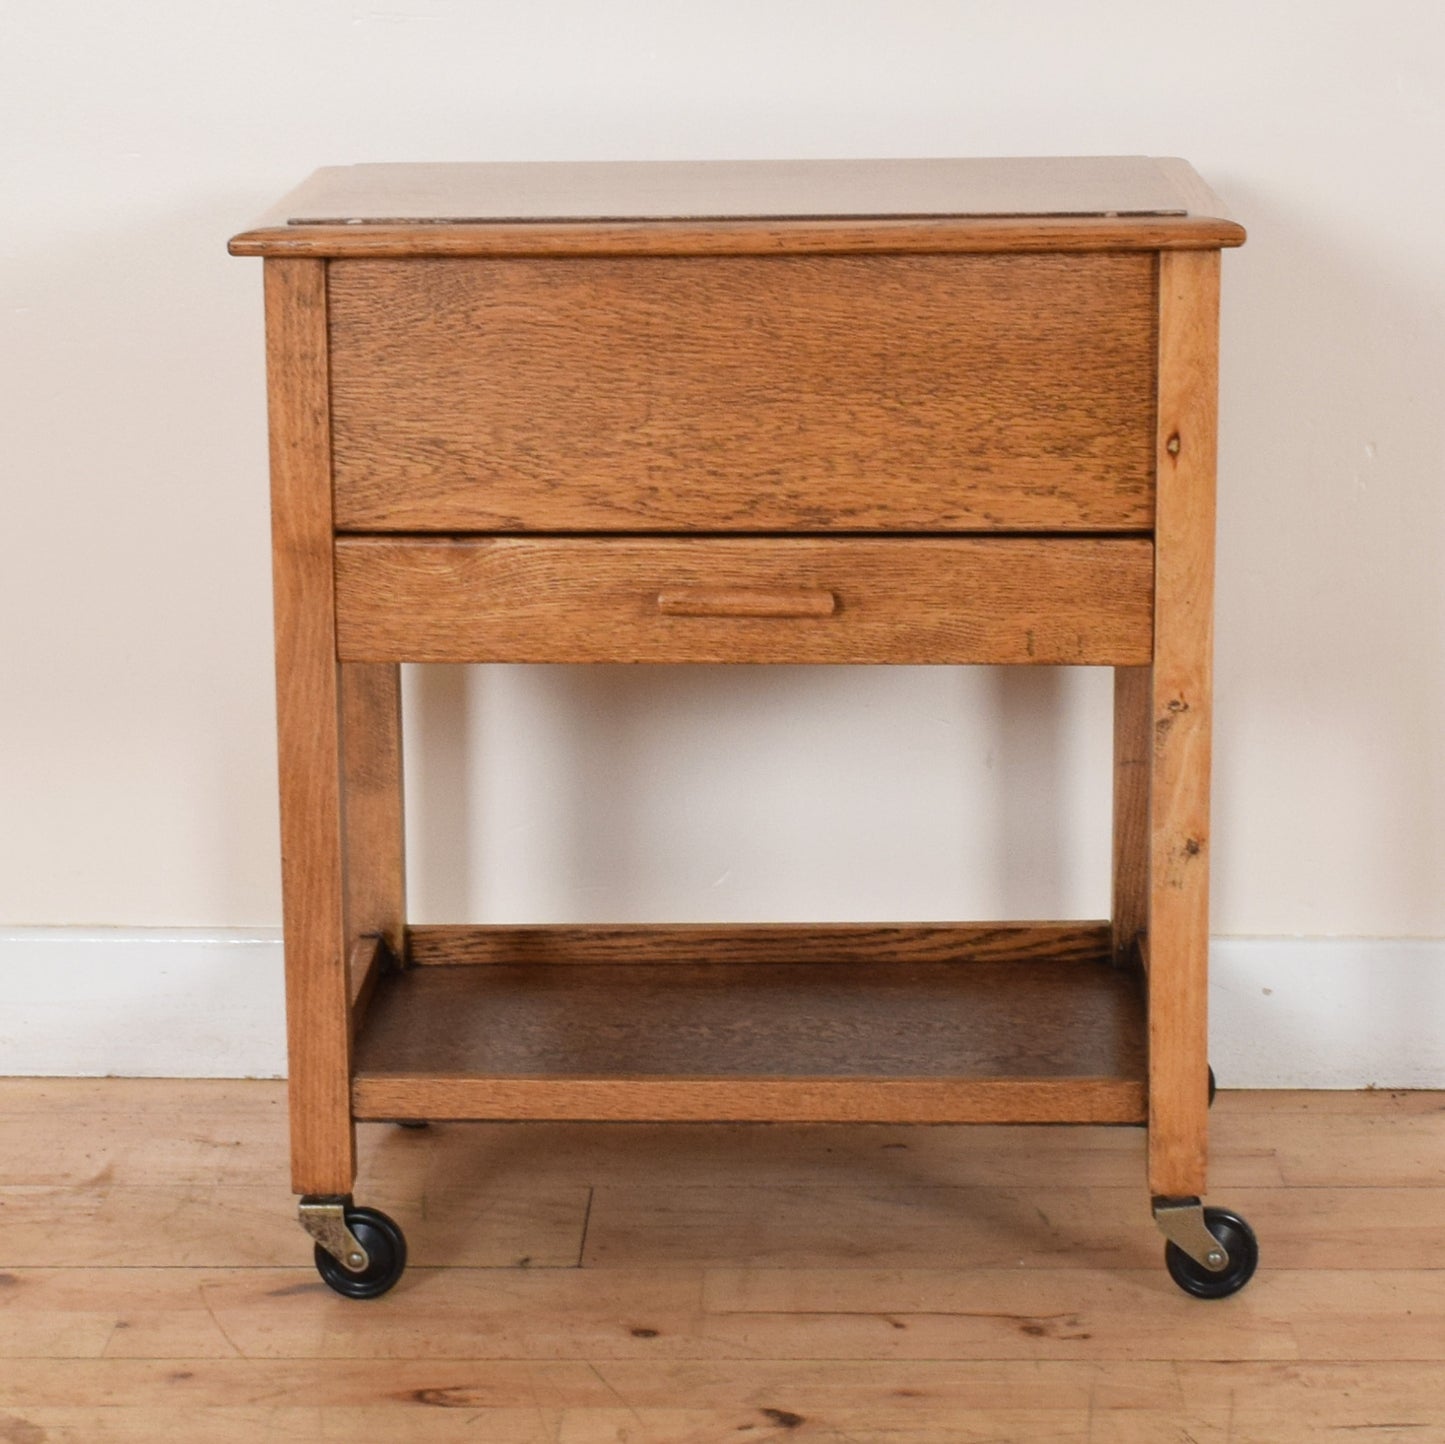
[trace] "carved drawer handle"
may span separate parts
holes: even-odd
[[[668,616],[697,617],[774,618],[810,618],[831,616],[837,611],[837,597],[829,590],[677,587],[661,590],[656,599],[658,611]]]

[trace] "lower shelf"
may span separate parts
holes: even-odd
[[[1138,981],[1106,960],[1107,929],[1070,924],[1022,928],[688,929],[417,929],[413,957],[447,959],[381,976],[357,1035],[352,1109],[358,1119],[564,1119],[730,1121],[1052,1122],[1136,1123],[1145,1120],[1144,1008]],[[999,938],[1026,936],[1029,945],[1002,946]]]

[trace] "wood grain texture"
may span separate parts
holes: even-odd
[[[1213,612],[1219,269],[1217,252],[1161,257],[1155,656],[1152,670],[1153,724],[1149,843],[1149,1187],[1154,1196],[1188,1196],[1204,1193],[1207,1163],[1207,1016]]]
[[[487,1198],[496,1190],[551,1188],[579,1178],[602,1188],[771,1186],[824,1189],[842,1171],[862,1188],[878,1173],[896,1185],[1047,1189],[1065,1175],[1078,1187],[1133,1188],[1143,1233],[1155,1237],[1143,1207],[1140,1172],[1144,1141],[1141,1131],[1005,1126],[967,1132],[894,1124],[825,1129],[799,1124],[759,1129],[747,1124],[537,1124],[522,1128],[496,1123],[440,1126],[429,1134],[359,1129],[359,1166],[366,1189],[417,1199],[433,1188]],[[0,1186],[81,1194],[138,1189],[214,1190],[249,1187],[285,1198],[287,1104],[285,1083],[266,1079],[0,1079]],[[1287,1188],[1304,1208],[1313,1189],[1429,1191],[1445,1189],[1445,1095],[1431,1093],[1241,1092],[1224,1088],[1213,1110],[1211,1182],[1216,1190]]]
[[[332,402],[337,526],[356,531],[1147,530],[1152,520],[1155,260],[1147,255],[830,257],[610,260],[432,260],[337,262],[331,268]]]
[[[486,965],[633,963],[688,965],[700,962],[782,965],[790,962],[850,964],[1012,962],[1025,963],[1041,959],[1093,963],[1109,957],[1108,924],[1099,923],[1009,922],[969,924],[631,925],[439,925],[414,927],[408,930],[408,961],[413,965]]]
[[[1158,1239],[1142,1227],[1139,1183],[1079,1186],[1069,1177],[1050,1192],[1042,1217],[1032,1207],[1041,1201],[1039,1185],[954,1188],[927,1181],[907,1182],[879,1161],[869,1179],[848,1168],[834,1179],[805,1183],[725,1181],[705,1185],[660,1187],[656,1178],[617,1181],[595,1190],[582,1261],[586,1268],[638,1268],[676,1266],[795,1269],[836,1267],[847,1259],[868,1260],[866,1267],[937,1270],[964,1258],[970,1268],[1134,1269],[1154,1266],[1160,1251]],[[1271,1273],[1329,1268],[1340,1250],[1354,1248],[1377,1268],[1414,1268],[1409,1241],[1445,1227],[1445,1200],[1438,1189],[1332,1188],[1314,1189],[1230,1188],[1227,1206],[1260,1225]]]
[[[1161,1279],[1159,1265],[1108,1272],[1067,1267],[995,1268],[882,1269],[841,1258],[826,1268],[712,1268],[448,1270],[433,1281],[414,1275],[379,1309],[347,1308],[295,1268],[204,1271],[100,1269],[88,1301],[76,1269],[21,1277],[31,1297],[1,1320],[8,1336],[24,1321],[37,1333],[43,1323],[59,1345],[50,1356],[136,1358],[367,1359],[383,1380],[393,1359],[432,1360],[441,1376],[461,1371],[463,1360],[629,1361],[639,1373],[652,1369],[657,1390],[686,1388],[687,1362],[755,1364],[776,1360],[886,1364],[945,1360],[1241,1363],[1356,1361],[1365,1375],[1370,1361],[1441,1362],[1445,1285],[1431,1270],[1313,1270],[1282,1273],[1253,1308],[1204,1309]],[[75,1339],[63,1353],[65,1328]],[[1129,1375],[1111,1370],[1118,1387]]]
[[[1102,1078],[1029,1078],[939,1080],[893,1077],[867,1081],[825,1079],[786,1081],[762,1078],[722,1079],[699,1077],[492,1078],[469,1074],[359,1074],[353,1085],[354,1106],[358,1119],[589,1120],[604,1122],[747,1122],[993,1124],[1017,1123],[1136,1124],[1145,1121],[1144,1081]]]
[[[660,256],[938,254],[1071,254],[1109,252],[1159,253],[1167,250],[1233,247],[1245,242],[1245,230],[1232,221],[1190,217],[1126,218],[1061,217],[878,220],[541,223],[466,225],[428,224],[345,226],[277,226],[255,228],[231,239],[231,255],[371,259],[410,257],[495,258]]]
[[[374,1358],[219,1357],[187,1360],[184,1371],[168,1358],[39,1359],[10,1361],[0,1405],[24,1411],[65,1406],[99,1422],[132,1411],[137,1432],[156,1409],[190,1407],[199,1429],[210,1427],[212,1409],[273,1409],[278,1417],[310,1408],[363,1427],[383,1421],[397,1441],[473,1440],[484,1426],[486,1444],[513,1437],[527,1444],[552,1444],[559,1437],[591,1444],[619,1444],[621,1428],[633,1431],[627,1444],[705,1444],[770,1422],[753,1399],[771,1398],[817,1428],[854,1430],[854,1439],[906,1427],[908,1444],[978,1444],[979,1439],[1100,1444],[1100,1429],[1109,1425],[1108,1440],[1181,1441],[1185,1427],[1203,1444],[1229,1438],[1199,1424],[1200,1412],[1232,1408],[1233,1444],[1314,1444],[1331,1429],[1369,1429],[1393,1412],[1426,1425],[1445,1421],[1438,1401],[1438,1365],[1426,1361],[1360,1364],[1276,1359],[1209,1361],[1140,1360],[1131,1367],[1068,1358],[1065,1340],[1056,1340],[1058,1357],[1035,1360],[865,1358],[716,1360],[635,1359],[545,1360],[392,1357],[379,1369]],[[610,1432],[585,1433],[579,1410],[611,1407]],[[509,1411],[532,1411],[536,1430],[508,1436]],[[636,1411],[622,1422],[618,1394]],[[464,1416],[449,1426],[447,1410]]]
[[[486,538],[454,539],[342,537],[336,543],[337,647],[345,661],[513,662],[966,663],[1133,665],[1148,661],[1152,631],[1153,547],[1144,538],[654,538]],[[801,588],[828,592],[837,600],[834,613],[797,618],[674,616],[658,611],[659,594],[691,588],[776,591]]]
[[[342,734],[345,835],[346,908],[348,936],[380,936],[396,958],[403,955],[406,904],[400,677],[397,665],[348,665],[339,668],[340,704]]]
[[[656,597],[658,612],[670,616],[701,617],[755,617],[776,618],[831,617],[837,610],[837,597],[830,591],[819,589],[760,589],[684,587],[662,590]]]
[[[1153,737],[1153,692],[1149,667],[1114,669],[1112,855],[1112,946],[1116,964],[1127,965],[1148,921],[1149,893],[1149,795]]]
[[[422,1322],[409,1314],[399,1355],[382,1354],[380,1325],[350,1328],[368,1350],[366,1357],[255,1357],[252,1347],[268,1306],[260,1289],[231,1274],[215,1290],[247,1353],[176,1360],[119,1357],[73,1361],[74,1403],[64,1393],[65,1366],[52,1360],[25,1360],[15,1367],[14,1408],[50,1444],[183,1439],[201,1444],[313,1444],[320,1428],[346,1428],[349,1438],[430,1444],[716,1444],[739,1433],[772,1444],[791,1438],[916,1444],[1161,1444],[1315,1444],[1335,1433],[1376,1444],[1411,1438],[1434,1444],[1445,1417],[1430,1390],[1438,1384],[1438,1364],[1414,1361],[1372,1367],[1332,1360],[1287,1361],[1292,1335],[1275,1317],[1253,1321],[1267,1351],[1262,1358],[1171,1361],[1148,1357],[1130,1367],[1092,1350],[1068,1349],[1072,1329],[1103,1327],[1111,1349],[1122,1349],[1131,1335],[1120,1317],[1131,1301],[1146,1315],[1152,1307],[1143,1281],[1090,1302],[1077,1283],[1069,1292],[1070,1313],[1014,1313],[990,1325],[971,1315],[927,1317],[903,1310],[869,1318],[787,1316],[743,1321],[655,1306],[643,1313],[665,1325],[676,1347],[704,1348],[703,1329],[718,1326],[717,1354],[701,1361],[657,1346],[631,1354],[610,1346],[604,1319],[589,1312],[574,1344],[558,1337],[567,1360],[475,1358],[458,1290],[448,1289],[449,1315],[441,1357],[424,1356]],[[922,1358],[911,1341],[885,1357],[857,1357],[859,1344],[884,1327],[920,1333],[942,1353]],[[222,1337],[191,1290],[155,1312],[177,1330],[185,1319],[209,1343]],[[1050,1352],[988,1359],[989,1337],[1041,1329]],[[796,1327],[798,1343],[766,1358],[744,1358],[747,1323],[773,1347],[785,1322]],[[527,1329],[515,1310],[498,1308],[485,1321],[536,1347],[545,1331]],[[1007,1302],[1007,1273],[980,1276],[990,1308]],[[831,1338],[856,1357],[817,1357]],[[1324,1293],[1320,1286],[1286,1291],[1300,1304]],[[540,1313],[562,1335],[561,1305]],[[270,1309],[287,1318],[286,1348],[300,1328],[273,1302]],[[951,1324],[966,1341],[949,1350],[943,1342]],[[1226,1337],[1222,1319],[1204,1331],[1211,1340]],[[1411,1304],[1428,1306],[1425,1290],[1411,1289]],[[112,1310],[117,1286],[108,1279],[104,1301]],[[255,1282],[280,1286],[274,1269]],[[593,1358],[572,1358],[586,1343]]]
[[[363,1198],[401,1221],[417,1259],[395,1291],[374,1307],[346,1303],[323,1289],[284,1197],[285,1085],[223,1080],[0,1079],[0,1204],[7,1220],[0,1259],[0,1432],[20,1444],[183,1439],[205,1444],[351,1439],[502,1444],[713,1444],[724,1438],[904,1439],[910,1444],[1045,1440],[1068,1444],[1312,1444],[1331,1437],[1377,1441],[1444,1437],[1445,1293],[1437,1257],[1445,1192],[1445,1098],[1438,1094],[1222,1093],[1214,1112],[1223,1198],[1261,1228],[1267,1262],[1247,1292],[1215,1306],[1189,1300],[1168,1282],[1136,1180],[1142,1137],[1133,1129],[490,1124],[361,1129]],[[1302,1169],[1298,1183],[1263,1182],[1269,1163]]]
[[[690,967],[605,963],[560,969],[536,964],[420,968],[383,978],[358,1042],[354,1098],[358,1117],[539,1117],[986,1121],[1143,1121],[1142,1003],[1131,979],[1105,964],[1033,963],[697,963]]]
[[[687,968],[634,962],[553,968],[541,963],[419,968],[382,976],[357,1047],[357,1073],[469,1072],[496,1077],[688,1076],[801,1078],[954,1077],[1142,1077],[1141,1002],[1133,980],[1104,964],[1036,960],[1026,963],[697,963]]]
[[[354,1141],[349,1102],[351,1001],[348,974],[340,697],[334,638],[331,495],[327,377],[325,262],[289,259],[268,261],[265,272],[283,904],[293,1183],[297,1193],[347,1193],[354,1175]]]
[[[351,950],[349,965],[349,985],[351,1016],[351,1033],[353,1040],[368,1007],[379,977],[389,967],[395,966],[395,958],[384,938],[377,936],[365,936],[357,940]]]
[[[1078,1358],[1111,1358],[1136,1340],[1140,1358],[1211,1361],[1294,1357],[1317,1360],[1369,1357],[1382,1349],[1390,1358],[1439,1359],[1444,1356],[1445,1278],[1422,1270],[1402,1277],[1391,1270],[1283,1275],[1268,1294],[1244,1309],[1207,1309],[1182,1295],[1165,1303],[1166,1291],[1175,1287],[1151,1269],[1106,1275],[1060,1270],[1054,1274],[972,1271],[920,1279],[914,1270],[890,1271],[839,1267],[817,1271],[762,1269],[707,1273],[703,1306],[720,1326],[732,1315],[743,1339],[750,1324],[765,1327],[768,1316],[802,1330],[810,1318],[830,1321],[857,1311],[863,1337],[882,1338],[890,1316],[903,1309],[909,1337],[897,1343],[896,1353],[928,1358],[964,1350],[995,1358],[1037,1358],[1044,1338]],[[1340,1326],[1340,1308],[1329,1300],[1331,1288],[1352,1290],[1349,1312],[1362,1336],[1351,1337]],[[1227,1422],[1227,1399],[1221,1401],[1221,1427]],[[1169,1305],[1196,1306],[1184,1316]],[[1249,1321],[1241,1339],[1239,1313]]]
[[[194,1179],[185,1186],[83,1187],[67,1191],[64,1203],[55,1189],[0,1187],[0,1205],[7,1220],[0,1267],[7,1268],[24,1258],[33,1267],[76,1269],[114,1264],[116,1238],[129,1225],[132,1234],[121,1255],[129,1268],[269,1268],[289,1258],[301,1263],[307,1250],[282,1182],[206,1184]],[[411,1267],[506,1268],[527,1259],[537,1267],[576,1268],[583,1239],[590,1189],[585,1183],[514,1179],[483,1181],[469,1177],[466,1188],[450,1188],[417,1166],[409,1179],[396,1168],[389,1179],[364,1170],[365,1202],[404,1222]],[[55,1227],[56,1214],[63,1211],[70,1227],[62,1232]],[[270,1140],[278,1154],[284,1150],[284,1136]]]

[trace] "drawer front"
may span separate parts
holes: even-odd
[[[344,531],[1148,531],[1153,515],[1156,262],[1150,254],[347,260],[328,267],[336,524]]]
[[[1077,663],[1124,666],[1148,663],[1152,648],[1153,546],[1146,538],[772,539],[700,538],[434,538],[357,536],[337,539],[335,580],[338,655],[342,661],[512,662]]]

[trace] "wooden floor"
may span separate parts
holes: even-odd
[[[283,1088],[274,1083],[0,1080],[0,1440],[5,1444],[463,1441],[473,1444],[802,1444],[945,1444],[1038,1440],[1061,1444],[1291,1444],[1295,1441],[1445,1441],[1445,1094],[1221,1094],[1214,1115],[1213,1202],[1242,1211],[1261,1235],[1262,1270],[1244,1294],[1218,1302],[1191,1301],[1168,1280],[1146,1204],[1138,1129],[514,1125],[365,1126],[358,1200],[390,1210],[408,1233],[413,1265],[383,1301],[344,1302],[318,1282],[286,1182]]]

